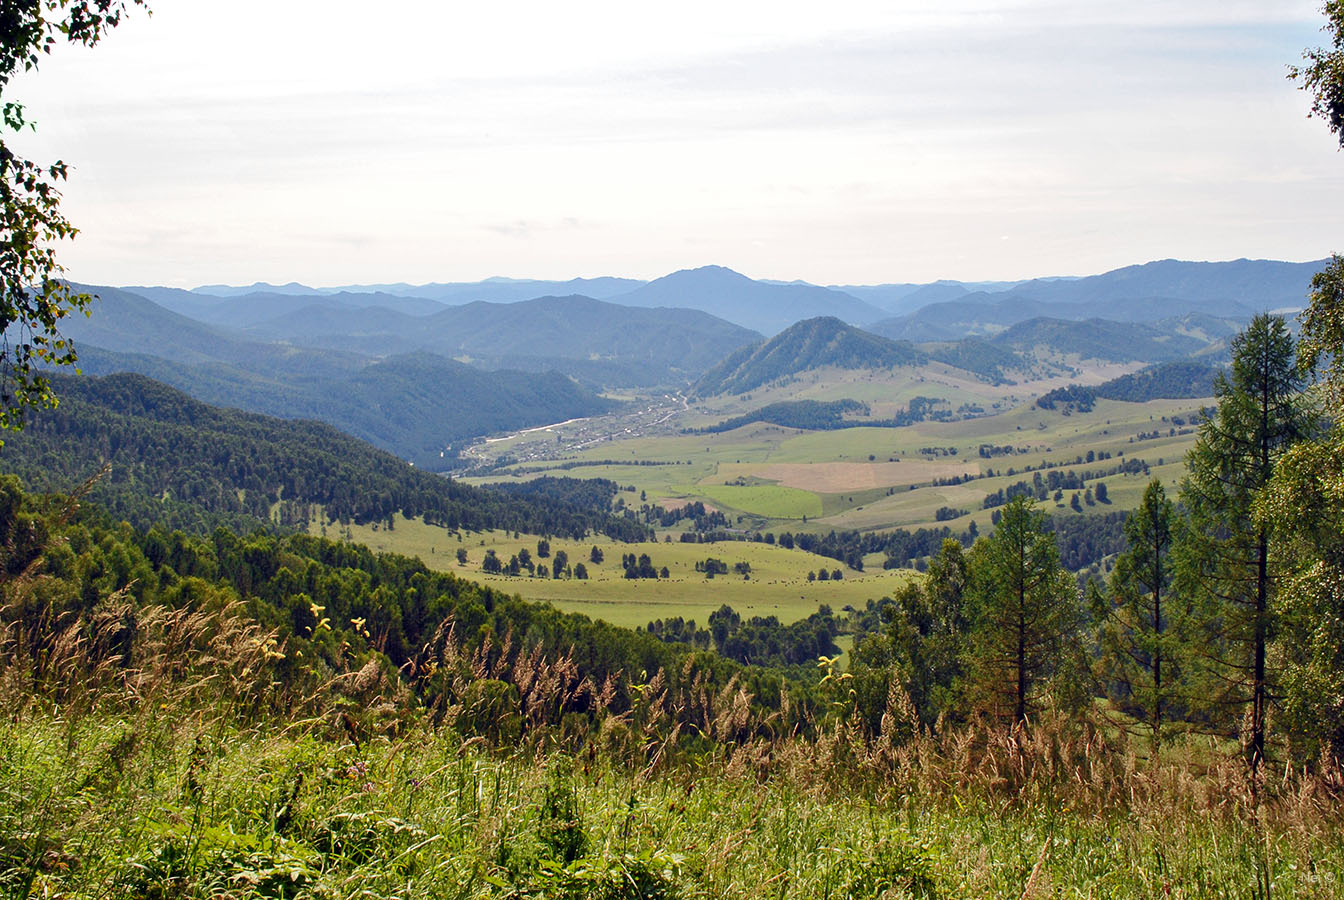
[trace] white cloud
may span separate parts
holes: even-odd
[[[1321,124],[1304,120],[1305,102],[1284,79],[1284,66],[1318,37],[1315,2],[1021,0],[1017,2],[688,2],[661,8],[618,2],[469,4],[408,0],[371,11],[367,3],[156,0],[154,18],[131,20],[92,52],[61,52],[21,86],[42,130],[23,144],[33,155],[61,155],[76,167],[65,207],[84,232],[65,255],[77,278],[103,282],[302,280],[318,283],[469,278],[487,275],[660,274],[677,266],[719,262],[766,276],[833,282],[998,277],[1095,270],[1154,257],[1321,256],[1341,223],[1341,162]]]

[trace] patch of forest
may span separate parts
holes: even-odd
[[[1106,399],[1129,402],[1146,402],[1158,399],[1193,399],[1212,396],[1218,369],[1203,362],[1191,360],[1180,360],[1149,367],[1134,373],[1121,376],[1094,387],[1071,384],[1048,392],[1037,399],[1036,406],[1042,409],[1053,410],[1059,408],[1088,412],[1093,408],[1097,399]]]
[[[323,513],[327,522],[384,523],[393,528],[398,517],[423,517],[427,523],[470,530],[503,529],[579,538],[596,531],[618,540],[644,540],[649,530],[631,516],[614,516],[599,504],[613,486],[570,479],[548,479],[508,492],[471,487],[425,471],[330,426],[312,421],[279,419],[205,404],[142,375],[124,374],[98,378],[55,375],[52,382],[61,402],[56,409],[33,412],[25,430],[8,437],[0,454],[0,467],[21,476],[33,490],[67,492],[107,465],[111,471],[93,487],[91,497],[115,515],[144,528],[154,524],[204,534],[221,525],[248,531],[263,524],[302,528]]]
[[[920,345],[930,359],[979,375],[992,384],[1015,384],[1007,375],[1009,371],[1030,369],[1029,362],[1013,351],[996,345],[982,338],[969,337],[959,341]]]

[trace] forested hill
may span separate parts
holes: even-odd
[[[340,372],[325,368],[285,372],[241,361],[185,365],[145,353],[125,354],[82,343],[79,348],[81,370],[98,376],[133,371],[168,384],[206,402],[274,416],[324,421],[426,469],[451,468],[458,445],[478,436],[602,413],[614,405],[558,372],[485,371],[428,353],[408,354]],[[333,351],[303,351],[318,358]]]
[[[992,339],[998,345],[1018,350],[1030,350],[1037,347],[1061,353],[1075,353],[1084,358],[1121,362],[1135,361],[1159,362],[1188,356],[1208,347],[1208,341],[1143,323],[1119,322],[1095,318],[1082,321],[1072,321],[1047,317],[1038,317],[1013,325]]]
[[[889,340],[848,325],[834,317],[817,317],[797,323],[764,343],[747,347],[735,352],[705,374],[695,386],[694,391],[702,397],[725,393],[743,393],[775,380],[825,366],[848,368],[884,368],[922,363],[926,358],[912,344]]]
[[[576,537],[598,530],[616,539],[643,539],[647,529],[630,519],[613,517],[589,499],[590,491],[574,491],[574,501],[538,494],[525,497],[470,487],[424,471],[328,425],[310,421],[281,419],[207,405],[163,384],[133,373],[101,377],[51,376],[60,407],[33,413],[25,430],[8,436],[0,455],[0,469],[19,475],[32,490],[69,492],[107,463],[112,471],[95,486],[92,499],[114,515],[146,528],[154,524],[201,533],[221,524],[250,528],[269,521],[301,526],[321,505],[328,521],[395,522],[402,513],[454,528],[480,529],[497,528]],[[603,481],[609,500],[617,486]]]
[[[575,371],[574,362],[602,364],[608,372],[613,364],[630,366],[630,374],[643,373],[637,384],[682,383],[695,377],[731,351],[760,339],[761,335],[699,310],[671,308],[652,309],[629,307],[580,296],[544,297],[513,303],[478,302],[444,308],[431,315],[409,315],[378,308],[311,300],[303,307],[277,311],[273,317],[247,324],[248,331],[259,339],[286,341],[298,346],[324,346],[335,350],[382,354],[422,350],[452,357],[467,357],[488,368],[536,368],[539,359],[544,367]]]

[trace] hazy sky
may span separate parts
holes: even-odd
[[[95,50],[62,50],[16,88],[40,128],[18,148],[40,159],[59,155],[74,167],[63,208],[83,232],[62,254],[74,279],[106,284],[310,283],[473,280],[492,275],[557,278],[611,274],[646,277],[715,262],[757,277],[844,284],[1085,274],[1152,259],[1318,258],[1344,248],[1344,156],[1284,72],[1306,46],[1324,42],[1318,0],[972,0],[632,2],[348,2],[344,0],[153,0],[154,16],[135,15]]]

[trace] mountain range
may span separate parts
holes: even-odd
[[[602,364],[627,364],[637,379],[629,384],[648,385],[689,380],[740,346],[760,339],[759,334],[695,309],[636,308],[576,295],[503,303],[473,302],[462,306],[442,307],[428,315],[411,315],[386,306],[306,305],[269,318],[239,324],[255,339],[378,355],[422,351],[471,360],[489,368],[514,367],[532,370],[567,369],[582,377],[584,370],[598,371]]]
[[[1035,279],[998,292],[970,291],[922,307],[904,315],[871,323],[870,330],[891,338],[918,341],[955,340],[965,336],[993,334],[1019,322],[1038,317],[1077,320],[1096,318],[1128,322],[1157,322],[1190,313],[1246,321],[1257,312],[1304,307],[1313,274],[1324,266],[1325,261],[1298,263],[1245,259],[1215,263],[1166,260],[1117,269],[1100,275],[1071,279]]]
[[[1263,309],[1293,309],[1303,307],[1311,276],[1325,261],[1300,263],[1242,259],[1224,262],[1157,261],[1084,277],[1051,277],[1017,281],[937,281],[930,283],[820,286],[801,281],[754,280],[719,265],[678,271],[652,281],[612,277],[582,278],[560,281],[496,278],[471,283],[379,284],[318,288],[292,283],[279,286],[259,283],[244,287],[206,285],[189,291],[156,287],[130,289],[183,314],[223,324],[237,324],[237,316],[218,301],[262,297],[277,311],[302,308],[300,298],[346,306],[387,308],[418,315],[434,311],[428,307],[407,305],[406,300],[428,301],[446,306],[475,302],[512,303],[544,297],[578,295],[628,306],[694,308],[769,336],[802,319],[831,315],[891,337],[915,340],[955,340],[968,334],[987,334],[1026,319],[1043,316],[1075,320],[1095,317],[1124,321],[1155,321],[1192,312],[1243,319]]]
[[[268,342],[182,316],[130,292],[103,288],[83,288],[97,294],[89,317],[72,317],[62,329],[78,348],[81,369],[93,375],[135,371],[187,392],[199,400],[287,418],[321,419],[423,468],[450,467],[457,446],[480,435],[597,414],[612,409],[613,403],[558,372],[489,371],[431,353],[417,352],[379,357],[355,352]]]
[[[1082,278],[833,287],[754,280],[719,265],[683,270],[652,281],[602,277],[564,282],[497,279],[472,284],[370,285],[320,289],[296,284],[196,288],[89,288],[98,295],[89,316],[67,319],[61,330],[75,342],[85,372],[139,371],[207,401],[277,416],[321,419],[425,468],[450,467],[456,449],[483,435],[601,413],[613,407],[603,389],[695,386],[698,393],[739,392],[819,366],[882,367],[940,362],[997,382],[1035,370],[1036,350],[1115,361],[1152,363],[1197,356],[1213,363],[1253,311],[1301,305],[1318,264],[1243,260],[1220,264],[1166,260]]]

